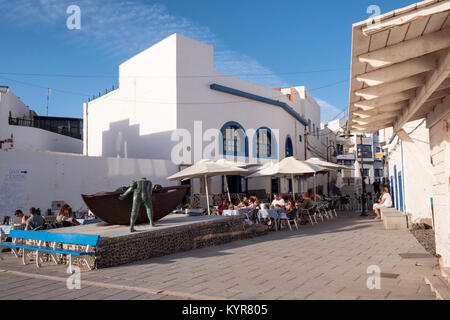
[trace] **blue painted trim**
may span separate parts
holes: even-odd
[[[228,87],[213,83],[210,85],[210,89],[238,96],[257,101],[265,103],[274,105],[282,108],[297,120],[307,127],[308,123],[302,116],[286,103],[256,95]]]
[[[291,136],[288,134],[285,141],[285,156],[288,157],[294,156],[293,143]],[[290,141],[290,148],[288,148],[288,141]]]
[[[402,176],[402,183],[404,190],[402,200],[403,205],[402,206],[403,212],[406,213],[406,203],[405,199],[406,195],[405,175],[403,173]],[[401,149],[402,167],[402,172],[405,173],[404,162],[404,158],[403,145],[402,141],[400,141]]]
[[[397,168],[395,164],[394,167],[394,176],[395,182],[394,180],[395,190],[395,199],[396,197],[395,206],[396,210],[399,210],[399,205],[398,188],[398,181]]]
[[[238,122],[232,121],[228,121],[230,122],[225,123],[220,130],[220,134],[219,149],[220,154],[224,155],[243,156],[248,157],[248,138],[246,134],[245,130],[242,125],[241,126]],[[224,136],[223,135],[224,130],[229,126],[233,126],[238,128],[243,131],[244,137],[244,145],[245,143],[244,149],[244,153],[235,151],[233,154],[229,153],[226,153],[226,150],[224,150],[223,145]]]
[[[393,176],[391,176],[390,179],[390,184],[391,192],[390,192],[392,200],[393,200],[393,206],[395,206],[396,202],[394,188]]]
[[[402,171],[400,171],[398,172],[398,176],[399,194],[399,210],[402,212],[404,212],[403,193],[402,176]]]
[[[269,127],[261,127],[256,130],[256,131],[253,138],[253,156],[257,158],[276,159],[277,159],[278,150],[278,146],[276,138]],[[266,130],[269,135],[270,135],[271,143],[271,151],[270,156],[265,155],[261,155],[258,153],[257,142],[257,138],[260,130]]]

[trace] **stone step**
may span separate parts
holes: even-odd
[[[424,278],[426,284],[430,285],[431,290],[436,294],[436,298],[439,300],[450,300],[450,285],[447,280],[443,277],[439,275],[426,275]]]
[[[384,211],[382,221],[383,219],[383,223],[385,230],[398,230],[407,229],[407,218],[404,214],[396,212],[385,212]]]
[[[447,278],[447,280],[450,285],[450,268],[448,268],[443,267],[441,268],[441,272],[442,278],[443,276],[446,280]]]

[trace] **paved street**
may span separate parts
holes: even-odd
[[[430,255],[426,258],[401,258],[398,253],[427,254],[409,231],[384,231],[381,222],[353,215],[347,215],[312,226],[303,226],[297,231],[272,232],[265,236],[231,243],[224,245],[165,256],[118,267],[81,273],[81,290],[67,290],[65,266],[46,264],[38,270],[34,264],[25,266],[10,253],[2,253],[0,264],[0,299],[193,299],[435,299],[423,278],[424,273],[433,271],[431,267],[437,263],[437,259]],[[367,268],[373,265],[379,267],[381,272],[380,289],[368,290],[367,285],[368,276]]]

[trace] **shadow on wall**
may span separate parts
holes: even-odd
[[[110,128],[108,131],[104,131],[102,137],[102,156],[105,157],[126,158],[147,159],[157,159],[170,160],[172,147],[176,144],[170,140],[173,130],[154,133],[146,135],[140,135],[140,124],[130,125],[130,119],[110,123]]]

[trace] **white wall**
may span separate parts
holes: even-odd
[[[401,172],[403,188],[403,192],[404,212],[412,215],[412,219],[413,223],[419,223],[422,219],[431,219],[431,211],[430,198],[432,195],[432,177],[423,167],[422,163],[415,154],[413,150],[410,142],[400,141],[397,136],[393,142],[394,147],[389,148],[388,164],[389,168],[389,179],[393,178],[393,186],[394,190],[390,191],[393,198],[400,197],[399,192],[396,188],[395,183],[396,178],[398,187],[398,179],[394,174],[394,165],[396,166],[397,174]],[[414,128],[418,128],[409,135],[413,140],[415,145],[420,151],[425,160],[430,158],[429,135],[425,124],[420,119],[406,124],[403,129],[407,132],[411,132]]]
[[[449,181],[450,173],[450,97],[447,96],[442,103],[436,106],[433,112],[427,115],[427,128],[429,128],[431,162],[433,165],[433,183],[432,190],[434,205],[436,250],[441,256],[441,265],[450,269],[450,185]]]
[[[84,154],[91,156],[101,156],[127,158],[150,158],[169,159],[171,147],[167,145],[170,140],[170,134],[176,127],[176,37],[172,35],[123,63],[119,67],[119,89],[88,103],[84,107],[84,139],[85,143]]]
[[[160,184],[164,186],[175,185],[179,182],[169,182],[166,178],[179,170],[171,161],[155,160],[146,160],[88,157],[80,155],[72,155],[48,152],[0,151],[0,218],[6,215],[11,216],[17,208],[28,211],[31,206],[41,208],[44,214],[51,205],[51,201],[66,201],[75,210],[86,208],[80,194],[90,194],[105,191],[113,191],[121,186],[128,185],[134,179],[145,177],[152,180],[153,184]]]
[[[46,151],[61,152],[82,154],[83,141],[81,140],[37,128],[17,126],[9,126],[9,132],[13,133],[14,147],[15,150],[40,151]]]

